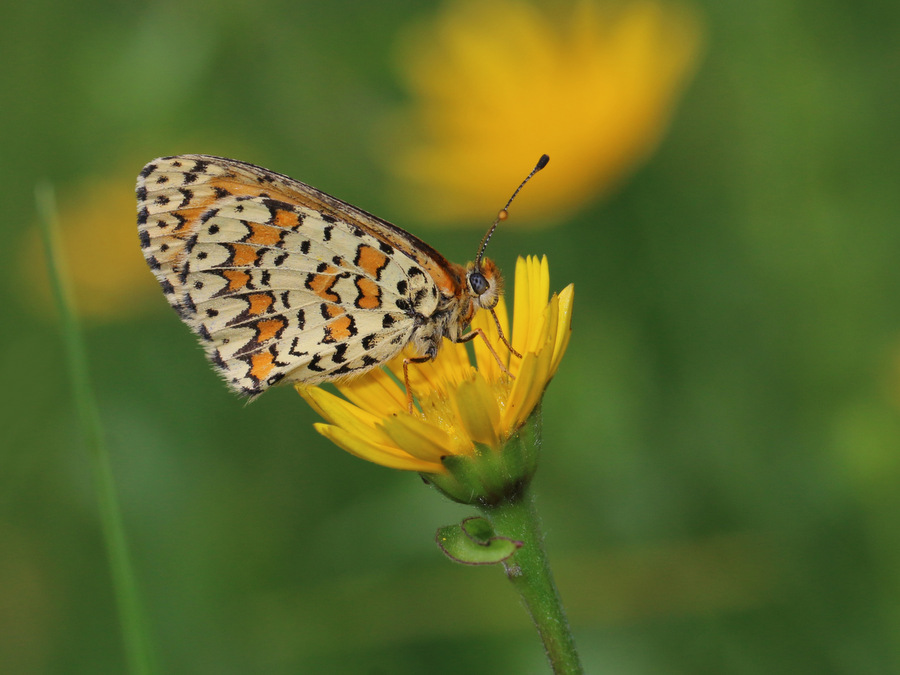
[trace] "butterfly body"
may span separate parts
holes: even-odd
[[[143,254],[173,308],[200,339],[209,358],[233,391],[252,397],[279,382],[315,383],[356,376],[390,361],[410,343],[423,361],[436,355],[444,337],[456,342],[468,339],[467,327],[478,307],[494,308],[500,295],[501,278],[494,264],[486,258],[465,267],[448,261],[430,246],[402,229],[287,176],[238,161],[203,155],[184,155],[157,159],[147,164],[137,179],[138,228]]]

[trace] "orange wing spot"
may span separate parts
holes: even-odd
[[[273,227],[256,223],[251,223],[250,225],[252,232],[251,236],[246,239],[247,243],[265,246],[275,246],[281,241],[281,232],[277,229]]]
[[[353,319],[349,316],[345,315],[328,323],[325,327],[325,342],[341,342],[346,340],[352,335],[351,328]]]
[[[278,334],[286,327],[286,322],[282,319],[276,319],[262,320],[257,322],[256,327],[258,332],[257,337],[257,342],[261,344],[271,339],[278,337]]]
[[[181,233],[192,233],[198,223],[198,219],[208,210],[205,208],[185,208],[172,212],[183,219],[180,225],[170,230],[169,234],[181,235]]]
[[[223,188],[228,191],[230,195],[239,196],[258,196],[261,192],[259,185],[243,183],[238,180],[230,180],[221,178],[209,182],[211,186]]]
[[[268,352],[253,354],[251,360],[251,367],[249,373],[252,377],[259,381],[263,381],[273,369],[274,355]]]
[[[306,287],[320,297],[331,302],[340,302],[340,297],[331,290],[337,281],[337,277],[328,275],[329,274],[312,274],[307,278]],[[334,272],[336,268],[329,268],[330,271]]]
[[[244,287],[250,281],[250,275],[244,271],[238,270],[223,270],[222,274],[229,282],[228,291],[235,291]]]
[[[217,201],[217,197],[214,192],[206,194],[201,197],[197,197],[195,191],[195,197],[185,204],[185,208],[179,210],[178,213],[186,217],[188,213],[195,212],[194,218],[198,217],[204,213]]]
[[[257,249],[251,246],[244,244],[232,244],[234,255],[232,262],[233,265],[238,266],[249,266],[254,264],[257,260]]]
[[[360,293],[355,302],[356,306],[362,309],[376,309],[381,307],[380,289],[376,283],[369,278],[357,278],[356,285]]]
[[[265,313],[270,308],[273,303],[273,298],[267,294],[262,293],[258,294],[253,294],[248,297],[250,304],[248,311],[249,314],[257,315]]]
[[[333,304],[329,304],[324,306],[324,313],[330,318],[334,318],[343,314],[343,311],[341,307]]]
[[[300,222],[298,214],[292,211],[278,210],[276,213],[273,224],[277,227],[288,229],[295,229],[300,226]]]
[[[360,245],[357,252],[356,264],[361,268],[369,275],[377,279],[384,268],[387,264],[388,260],[387,256],[382,252],[370,246]]]

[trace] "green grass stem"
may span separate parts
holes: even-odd
[[[103,536],[108,556],[127,662],[131,675],[151,675],[154,671],[152,664],[152,652],[126,541],[125,533],[116,493],[114,478],[96,401],[90,380],[86,351],[69,289],[67,272],[59,243],[59,229],[53,187],[43,183],[36,188],[36,201],[52,290],[59,312],[66,361],[79,428],[90,457],[97,496]]]

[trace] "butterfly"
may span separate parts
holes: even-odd
[[[482,333],[466,330],[477,309],[493,311],[502,293],[502,277],[494,262],[483,256],[485,246],[520,188],[550,160],[545,154],[499,214],[482,242],[475,260],[464,267],[451,262],[426,243],[402,229],[290,177],[241,161],[205,155],[180,155],[155,159],[146,165],[137,179],[138,231],[143,254],[171,306],[198,337],[211,363],[234,392],[253,398],[274,384],[292,382],[311,384],[351,378],[388,362],[411,344],[416,355],[404,359],[404,375],[410,409],[412,402],[407,366],[435,358],[444,337],[455,342],[467,342]],[[508,342],[500,330],[501,340],[515,354]]]

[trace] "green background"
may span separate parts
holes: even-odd
[[[755,2],[699,2],[707,27],[706,55],[657,154],[615,194],[554,229],[498,233],[491,253],[507,271],[518,254],[548,254],[553,288],[576,285],[574,334],[568,354],[545,399],[545,455],[535,483],[556,575],[589,673],[900,673],[900,307],[899,301],[900,4],[827,0]],[[411,1],[314,3],[63,2],[6,3],[0,28],[0,202],[3,206],[0,340],[4,389],[0,420],[0,671],[7,673],[116,673],[126,668],[87,454],[78,436],[58,327],[51,313],[34,311],[24,233],[35,226],[34,186],[47,178],[61,191],[125,163],[136,173],[152,157],[185,151],[232,155],[288,173],[399,223],[374,140],[381,116],[403,102],[390,46],[401,24],[435,13],[437,4]],[[245,407],[225,390],[162,297],[142,319],[85,324],[85,337],[128,535],[160,673],[540,673],[547,669],[529,621],[498,569],[454,566],[432,544],[434,530],[470,514],[427,489],[415,474],[392,471],[351,458],[313,433],[314,415],[289,387]],[[431,230],[407,219],[400,223],[458,262],[471,257],[478,230]]]

